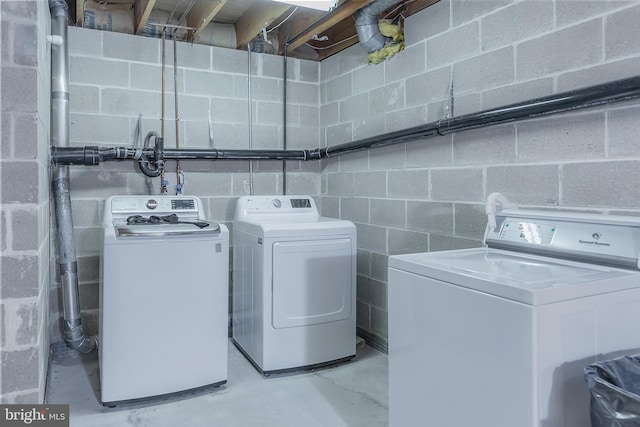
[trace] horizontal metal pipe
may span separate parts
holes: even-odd
[[[457,132],[575,110],[611,103],[640,98],[640,76],[628,78],[539,98],[466,115],[440,120],[406,129],[392,132],[325,148],[309,150],[274,150],[168,149],[162,150],[162,157],[166,160],[278,160],[317,160],[365,149],[387,146]],[[159,154],[150,148],[138,149],[119,147],[106,148],[92,147],[52,147],[51,156],[54,163],[60,165],[80,164],[85,165],[95,165],[103,161],[147,158],[152,161]]]

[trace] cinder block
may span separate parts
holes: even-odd
[[[496,88],[482,93],[482,109],[491,109],[550,95],[554,93],[554,80],[551,76],[547,78],[540,78],[525,82],[521,82],[506,86]]]
[[[325,139],[325,146],[333,146],[352,141],[352,123],[345,123],[343,124],[334,125],[326,127]]]
[[[385,121],[383,115],[378,115],[359,120],[355,120],[353,123],[353,136],[354,140],[358,140],[366,138],[384,134],[385,132]]]
[[[235,210],[237,198],[235,197],[214,197],[210,198],[209,205],[209,214],[208,218],[214,221],[222,222],[226,222],[233,221],[235,216]]]
[[[178,68],[189,68],[209,70],[211,67],[211,46],[194,43],[177,41],[177,64]],[[166,46],[166,54],[165,63],[167,68],[173,68],[174,64],[173,45],[173,41],[167,41]]]
[[[141,37],[132,35],[113,32],[102,32],[102,47],[103,57],[121,59],[140,62],[155,63],[160,63],[161,41],[158,39],[146,37]]]
[[[248,109],[246,101],[221,98],[214,98],[216,97],[210,99],[210,113],[213,123],[229,123],[246,124],[248,121]]]
[[[318,106],[319,102],[319,87],[316,83],[294,82],[288,82],[287,91],[287,103]]]
[[[2,256],[2,270],[1,274],[3,286],[2,291],[2,299],[13,298],[23,298],[34,297],[38,295],[38,279],[39,275],[38,271],[39,261],[37,256]]]
[[[317,106],[311,106],[299,105],[299,113],[300,117],[299,122],[301,126],[306,127],[318,128],[320,125],[320,108]]]
[[[387,197],[387,189],[386,172],[382,171],[377,171],[375,172],[361,172],[355,173],[355,189],[350,195],[352,194],[359,197]]]
[[[638,201],[640,197],[640,161],[614,161],[613,162],[583,163],[567,164],[562,166],[562,205],[573,206],[623,208],[638,208]]]
[[[452,0],[452,22],[454,27],[480,16],[487,15],[496,10],[510,4],[514,0],[485,0],[481,1],[471,0]]]
[[[480,94],[476,93],[469,93],[471,94],[459,95],[455,98],[453,105],[453,116],[459,116],[477,112],[481,110],[481,98]],[[429,116],[429,120],[434,121],[444,117],[442,116],[433,117]],[[452,116],[449,110],[445,111],[450,118]]]
[[[2,66],[1,71],[2,97],[0,103],[2,111],[36,112],[38,108],[37,89],[38,76],[36,68],[16,68]]]
[[[465,25],[451,29],[436,36],[427,41],[426,45],[427,51],[427,64],[429,69],[439,68],[443,66],[477,54],[480,50],[480,30],[478,20]]]
[[[358,43],[340,52],[338,56],[339,68],[339,73],[342,74],[351,72],[356,69],[364,66],[368,64],[366,49]]]
[[[68,43],[69,53],[72,57],[76,55],[89,56],[97,57],[102,56],[102,35],[103,31],[99,31],[80,27],[68,26]]]
[[[335,173],[328,174],[327,189],[327,195],[336,196],[350,196],[354,194],[354,174],[349,172],[341,172]]]
[[[102,203],[100,199],[72,199],[72,213],[74,226],[85,227],[99,225],[101,221]]]
[[[492,50],[503,46],[515,44],[517,42],[536,35],[545,33],[552,30],[554,25],[554,2],[550,1],[523,1],[516,2],[502,9],[481,18],[482,32],[482,50]],[[573,3],[579,3],[574,0]]]
[[[637,136],[640,135],[640,123],[638,119],[640,112],[640,107],[630,107],[618,110],[613,110],[608,113],[608,155],[611,157],[633,157],[640,156],[640,138]]]
[[[429,170],[404,170],[402,171],[388,171],[388,196],[394,198],[421,199],[429,199]]]
[[[102,241],[103,231],[101,227],[91,227],[85,228],[75,227],[74,232],[76,243],[77,253],[80,255],[87,255],[98,254],[103,248],[101,243]]]
[[[318,83],[320,81],[319,77],[320,71],[320,63],[315,61],[307,60],[296,60],[299,64],[300,73],[299,76],[299,80],[306,82]]]
[[[141,113],[145,116],[160,117],[161,99],[160,94],[155,92],[139,91],[134,91],[126,89],[106,88],[101,90],[101,113],[115,116],[120,115],[137,116]]]
[[[70,56],[70,72],[69,77],[71,82],[75,84],[89,84],[101,86],[122,87],[129,87],[129,63],[124,61],[78,56]],[[131,64],[132,70],[132,80],[143,82],[149,84],[154,83],[153,88],[160,93],[161,87],[161,67],[138,64]],[[158,76],[154,80],[154,76]]]
[[[38,66],[37,45],[37,29],[35,24],[28,24],[16,23],[14,29],[13,42],[14,40],[13,51],[13,60],[16,65],[27,66]]]
[[[450,236],[435,234],[431,234],[429,239],[430,249],[431,252],[471,248],[482,247],[482,241]]]
[[[358,278],[358,286],[357,291],[358,299],[375,307],[387,308],[387,287],[386,283],[360,276]]]
[[[6,216],[8,214],[8,210],[3,209],[0,213],[0,251],[2,252],[6,251],[9,245],[8,238],[9,240],[9,235],[7,229],[8,224],[8,220]]]
[[[287,173],[287,194],[310,195],[315,195],[319,193],[320,187],[320,182],[319,175],[314,173]]]
[[[154,64],[132,63],[128,63],[130,78],[130,87],[135,89],[155,91],[161,94],[162,86],[162,69],[160,65]],[[165,68],[165,90],[173,99],[174,87],[174,71],[172,67]],[[184,93],[184,76],[185,70],[179,67],[178,72],[178,93]],[[123,80],[109,85],[112,86],[123,86],[127,87],[127,81]],[[128,64],[121,61],[108,61],[114,64]],[[98,81],[94,84],[100,84]]]
[[[392,57],[383,63],[385,68],[384,73],[385,79],[385,83],[390,83],[405,79],[410,76],[416,75],[422,73],[426,70],[426,61],[425,44],[418,44],[416,45],[406,47],[404,51]]]
[[[364,171],[368,170],[368,160],[369,154],[367,150],[361,150],[341,155],[339,158],[340,168],[341,171]],[[360,183],[356,182],[356,187],[358,187]]]
[[[320,82],[326,82],[335,78],[340,75],[339,66],[339,59],[340,55],[333,55],[319,63]]]
[[[69,112],[86,113],[99,113],[100,109],[99,98],[99,88],[94,86],[76,85],[69,85]]]
[[[507,47],[494,51],[482,54],[472,58],[454,64],[454,88],[455,94],[462,94],[473,91],[481,91],[504,85],[514,81],[514,50],[512,46]],[[480,3],[492,3],[489,1],[477,2]]]
[[[334,218],[341,218],[340,213],[340,197],[325,196],[321,196],[321,215],[324,216]]]
[[[371,306],[371,329],[373,333],[385,340],[388,339],[388,313],[385,306],[385,309],[376,307],[377,306]]]
[[[400,81],[383,86],[374,91],[370,92],[369,97],[369,116],[374,116],[403,109],[405,106],[404,85],[404,81]]]
[[[516,65],[517,76],[518,80],[526,80],[597,63],[602,59],[602,22],[599,18],[552,33],[522,43],[517,46]]]
[[[15,351],[6,351],[4,350],[0,352],[3,367],[11,367],[11,369],[3,369],[3,374],[0,392],[6,394],[26,390],[31,390],[39,387],[39,361],[40,355],[37,347],[30,347],[26,349]]]
[[[321,105],[320,110],[320,126],[325,127],[332,125],[338,124],[339,120],[340,108],[339,109],[340,102],[331,102],[333,103],[325,104]]]
[[[434,167],[451,166],[453,159],[453,135],[442,136],[427,138],[410,142],[406,144],[406,168]]]
[[[454,213],[452,203],[428,202],[407,201],[407,228],[410,230],[452,235],[454,231],[453,225],[454,223]]]
[[[424,105],[435,100],[448,99],[449,95],[451,75],[451,68],[448,66],[429,71],[425,73],[412,77],[406,80],[406,102],[407,106],[420,105]]]
[[[366,330],[370,330],[370,305],[363,302],[357,299],[356,306],[356,318],[357,326]]]
[[[389,232],[388,243],[388,254],[393,255],[411,253],[417,253],[428,252],[429,248],[428,239],[429,241],[428,234],[414,231],[408,231],[391,228],[387,231]]]
[[[35,161],[27,161],[11,162],[3,161],[0,170],[1,200],[2,204],[17,203],[38,203],[39,171],[39,164]]]
[[[127,173],[115,171],[104,171],[85,168],[71,168],[70,174],[71,180],[70,184],[72,193],[75,199],[88,198],[105,198],[111,195],[118,194],[127,193]]]
[[[449,28],[451,15],[451,0],[440,0],[426,9],[408,17],[405,21],[405,38],[407,46],[418,43],[435,35],[444,32]]]
[[[352,95],[351,88],[352,90],[352,74],[346,74],[330,80],[326,82],[324,95],[327,103],[341,100]]]
[[[387,253],[386,228],[367,224],[356,223],[358,242],[358,247],[361,249],[381,253]]]
[[[622,10],[607,17],[605,23],[605,54],[607,59],[637,54],[640,53],[640,46],[634,41],[640,29],[640,6],[636,6]]]
[[[78,256],[78,279],[80,283],[97,283],[100,279],[100,255],[88,255],[84,256]],[[94,223],[93,226],[99,225],[99,223]]]
[[[41,243],[38,238],[38,230],[39,232],[37,212],[35,209],[26,209],[13,210],[11,214],[11,228],[13,236],[13,250],[18,251],[34,251],[38,250]]]
[[[284,74],[283,62],[282,57],[274,55],[253,53],[252,56],[252,64],[254,67],[253,73],[258,74],[262,76],[282,79]],[[245,52],[243,57],[247,58],[247,53]]]
[[[272,102],[257,102],[257,113],[255,118],[256,122],[260,124],[277,125],[283,125],[283,112],[282,105],[278,103]]]
[[[485,213],[485,204],[454,204],[455,220],[455,235],[458,236],[476,240],[483,240],[487,221],[487,217]]]
[[[499,126],[457,133],[453,135],[454,165],[475,165],[510,163],[514,163],[516,158],[516,134],[514,125]]]
[[[234,97],[234,76],[229,74],[210,72],[191,70],[185,70],[185,93],[189,94],[204,95],[223,97]],[[269,85],[263,89],[262,86],[271,83],[271,80],[255,85],[255,91],[253,91],[254,87],[252,87],[252,95],[258,96],[254,99],[266,99],[268,93],[273,92],[277,98],[277,83]]]
[[[406,208],[404,200],[372,199],[370,201],[370,220],[371,224],[391,227],[406,228]]]
[[[418,126],[427,123],[427,118],[428,114],[426,105],[422,105],[398,111],[387,113],[385,116],[385,128],[386,132],[391,132],[399,130],[402,130]]]
[[[28,160],[37,159],[38,155],[38,127],[39,125],[38,116],[33,114],[22,114],[14,113],[11,120],[11,116],[7,115],[8,122],[6,125],[10,126],[13,120],[13,159],[23,159]],[[5,142],[10,145],[12,140],[9,139]],[[4,130],[5,124],[3,120],[3,128]],[[10,156],[2,157],[6,159]]]
[[[352,71],[352,85],[353,95],[371,91],[379,87],[384,85],[384,80],[385,78],[382,65],[376,66],[378,65],[369,64],[358,68]]]
[[[517,124],[518,143],[517,141],[518,162],[527,163],[543,161],[597,159],[604,157],[605,121],[604,113],[595,113],[591,114],[572,115],[532,122],[525,122]]]
[[[370,257],[371,267],[371,278],[383,282],[387,282],[388,262],[388,255],[372,252]]]
[[[369,95],[368,93],[362,93],[362,94],[349,97],[344,99],[339,102],[339,118],[340,122],[353,121],[359,119],[365,119],[368,117]]]
[[[484,200],[483,185],[483,171],[479,168],[458,168],[454,169],[437,169],[431,171],[431,200],[454,201],[474,201],[478,202]]]
[[[565,26],[597,16],[610,11],[631,5],[636,2],[632,0],[628,1],[622,0],[609,1],[589,0],[556,0],[556,18],[558,27]]]
[[[406,167],[405,144],[398,144],[389,146],[371,149],[369,152],[369,168],[373,170],[403,169]]]
[[[287,149],[313,149],[319,147],[319,137],[320,133],[318,127],[311,126],[307,127],[303,125],[305,127],[287,128]]]
[[[356,261],[357,267],[357,275],[359,276],[370,277],[370,262],[371,252],[358,249],[357,252],[357,257]],[[0,316],[1,314],[1,305],[0,307]]]
[[[97,281],[96,282],[86,283],[82,284],[78,287],[80,300],[80,305],[83,311],[97,309],[99,308],[99,285]]]
[[[610,62],[580,70],[564,73],[557,77],[557,91],[561,92],[576,89],[620,79],[637,76],[640,65],[640,57],[632,57]]]
[[[189,189],[189,194],[196,194],[200,196],[232,196],[232,178],[230,174],[226,173],[218,173],[204,172],[202,173],[192,173],[187,176],[185,182]]]
[[[559,167],[556,165],[529,165],[525,166],[488,167],[486,173],[486,194],[488,195],[494,192],[500,192],[509,198],[512,202],[531,205],[547,205],[554,206],[559,204]],[[480,201],[470,199],[466,201]]]

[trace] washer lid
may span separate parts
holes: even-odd
[[[314,220],[299,219],[295,220],[290,219],[282,220],[278,220],[272,219],[260,221],[236,220],[234,223],[234,230],[239,230],[262,237],[296,237],[337,235],[356,234],[356,226],[350,221],[326,217],[319,217]]]
[[[539,305],[611,292],[618,290],[640,287],[640,272],[551,258],[496,249],[478,248],[438,252],[422,253],[389,257],[389,268],[401,270],[509,299],[533,305]]]

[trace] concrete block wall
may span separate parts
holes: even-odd
[[[0,403],[43,403],[49,349],[48,318],[48,288],[50,277],[49,259],[51,235],[49,209],[48,158],[50,109],[50,55],[46,35],[50,33],[50,16],[46,1],[0,1],[0,42],[1,58],[0,99],[1,109],[0,202],[1,206],[0,231]]]
[[[249,138],[253,149],[283,149],[283,57],[252,53],[249,85],[249,56],[246,51],[177,42],[178,139],[180,148],[250,149]],[[70,145],[133,146],[141,114],[141,140],[152,130],[162,132],[162,40],[70,27]],[[104,201],[108,196],[122,194],[149,194],[144,176],[133,162],[108,163],[95,167],[71,167],[71,189],[79,268],[80,294],[84,325],[88,334],[97,334],[99,267]],[[181,166],[185,173],[184,194],[194,194],[203,200],[208,218],[225,223],[231,228],[237,197],[250,194],[249,163],[244,161],[183,161]],[[287,59],[287,145],[290,149],[319,147],[319,64],[311,61]],[[288,162],[286,187],[289,194],[320,195],[320,163]],[[176,134],[173,42],[167,39],[165,47],[165,148],[176,148]],[[282,161],[258,161],[253,164],[253,194],[283,194]],[[61,306],[57,279],[51,286],[51,340],[60,341]],[[175,194],[176,161],[167,161],[166,178],[169,182],[168,194]],[[154,195],[159,193],[160,178],[151,179]],[[247,124],[251,114],[252,128]],[[249,87],[251,109],[249,113]]]
[[[358,226],[358,331],[384,349],[387,339],[387,256],[397,254],[481,246],[486,219],[483,212],[485,198],[495,190],[503,193],[516,203],[535,207],[584,210],[640,215],[640,106],[635,101],[534,120],[487,128],[346,155],[322,163],[323,214],[353,220]],[[356,45],[321,62],[321,125],[323,146],[330,146],[425,123],[452,115],[456,116],[639,74],[640,48],[635,41],[640,28],[640,4],[636,1],[547,0],[499,1],[442,0],[405,21],[406,50],[380,65],[367,65],[365,50]]]

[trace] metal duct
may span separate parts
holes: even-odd
[[[95,337],[86,337],[83,330],[80,314],[78,283],[78,274],[71,205],[69,166],[52,165],[52,187],[57,225],[57,245],[64,314],[63,337],[70,347],[84,353],[91,352],[97,348],[97,341]],[[67,147],[69,143],[68,133],[69,125],[69,63],[67,29],[68,6],[64,0],[48,0],[52,19],[52,35],[61,37],[62,42],[58,44],[52,44],[51,66],[52,70],[51,87],[51,142],[53,146]]]
[[[356,29],[361,45],[367,49],[368,54],[382,49],[385,45],[387,38],[381,34],[378,25],[378,16],[383,12],[398,3],[404,0],[374,0],[356,13],[355,20]]]

